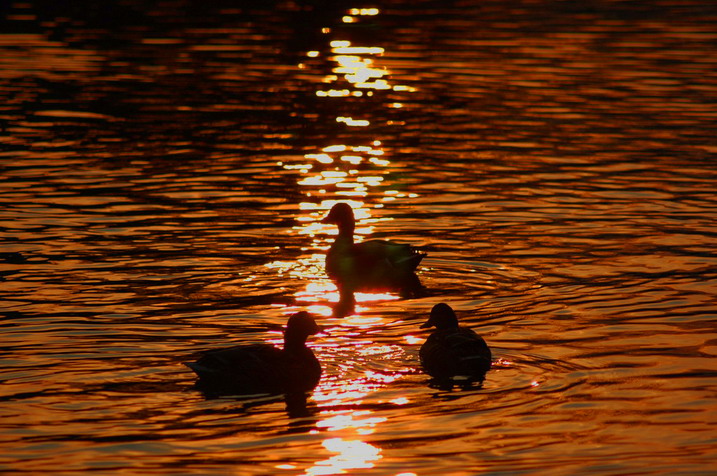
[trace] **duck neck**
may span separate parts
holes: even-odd
[[[353,220],[347,220],[338,223],[338,239],[352,243],[354,239],[355,223]]]
[[[302,350],[307,349],[306,342],[307,336],[294,335],[290,334],[286,334],[284,340],[284,350],[291,352],[297,352]]]
[[[436,324],[436,328],[440,330],[446,330],[451,329],[455,330],[459,328],[459,324],[457,319],[455,318],[450,318],[446,317],[445,320],[442,321]]]

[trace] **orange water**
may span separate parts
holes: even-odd
[[[2,350],[0,375],[0,471],[46,474],[93,470],[139,474],[692,474],[713,472],[717,438],[717,324],[715,230],[717,214],[717,79],[717,10],[708,2],[417,2],[385,1],[378,4],[223,2],[172,1],[149,7],[138,1],[56,3],[30,0],[0,10],[0,276]],[[193,374],[181,364],[199,350],[246,342],[278,341],[287,315],[299,309],[313,310],[330,332],[310,342],[326,371],[302,419],[289,416],[281,399],[206,399],[193,388]],[[319,220],[335,201],[348,201],[357,209],[357,235],[412,243],[428,253],[419,274],[429,296],[407,300],[391,294],[359,294],[355,315],[332,318],[338,296],[323,270],[323,257],[336,231]],[[416,356],[426,334],[417,329],[437,302],[448,302],[492,347],[495,362],[482,387],[448,392],[429,387]]]

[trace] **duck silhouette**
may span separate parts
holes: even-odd
[[[284,332],[284,348],[280,349],[270,344],[260,344],[242,345],[205,352],[197,361],[184,363],[199,376],[197,385],[207,396],[235,395],[277,394],[297,394],[309,391],[316,387],[320,379],[322,371],[321,366],[311,349],[306,346],[306,341],[309,336],[319,333],[321,329],[309,313],[303,311],[290,316]]]
[[[484,339],[477,334],[471,329],[459,326],[457,316],[451,307],[443,302],[432,307],[429,319],[419,328],[436,328],[420,348],[419,355],[421,364],[425,372],[433,377],[440,386],[462,382],[468,384],[478,381],[482,382],[486,373],[491,367],[491,352]]]
[[[325,262],[327,275],[336,282],[343,299],[344,295],[358,291],[397,290],[404,296],[418,295],[424,290],[414,271],[426,254],[419,252],[409,245],[385,240],[370,240],[359,243],[354,243],[355,220],[353,209],[346,203],[341,202],[334,205],[322,222],[338,225],[338,235],[328,251]]]

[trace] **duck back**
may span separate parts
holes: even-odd
[[[357,244],[337,239],[329,250],[326,260],[326,269],[329,277],[350,289],[365,290],[389,288],[408,288],[421,286],[415,274],[415,270],[425,255],[416,251],[409,245],[382,240],[371,240]]]
[[[305,347],[291,351],[279,349],[269,344],[255,344],[238,346],[205,352],[196,362],[186,363],[199,377],[198,385],[211,393],[218,394],[275,394],[310,391],[317,386],[321,375],[321,366],[311,350]]]
[[[459,376],[463,376],[475,379],[482,379],[485,373],[491,368],[491,352],[485,341],[471,329],[459,327],[458,328],[438,330],[433,332],[422,346],[419,352],[420,361],[427,374],[439,379],[448,379]]]

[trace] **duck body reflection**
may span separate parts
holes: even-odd
[[[491,367],[491,352],[484,339],[477,334],[471,329],[459,326],[457,317],[452,308],[443,302],[433,307],[428,321],[419,327],[423,328],[436,328],[420,348],[419,357],[424,371],[433,377],[435,382],[440,386],[450,386],[460,382],[468,384],[483,381],[486,373]]]
[[[196,361],[186,363],[199,377],[197,385],[208,396],[271,394],[295,394],[310,391],[318,385],[322,371],[320,363],[306,343],[308,336],[318,334],[321,329],[310,314],[302,311],[290,316],[284,332],[284,348],[280,349],[269,344],[240,345],[222,349],[207,351]]]
[[[328,250],[325,263],[327,275],[336,283],[343,296],[356,291],[399,290],[404,297],[420,294],[423,289],[415,271],[426,254],[415,250],[412,246],[385,240],[370,240],[359,243],[354,243],[355,217],[352,209],[347,203],[336,203],[322,222],[338,225],[338,236]]]

